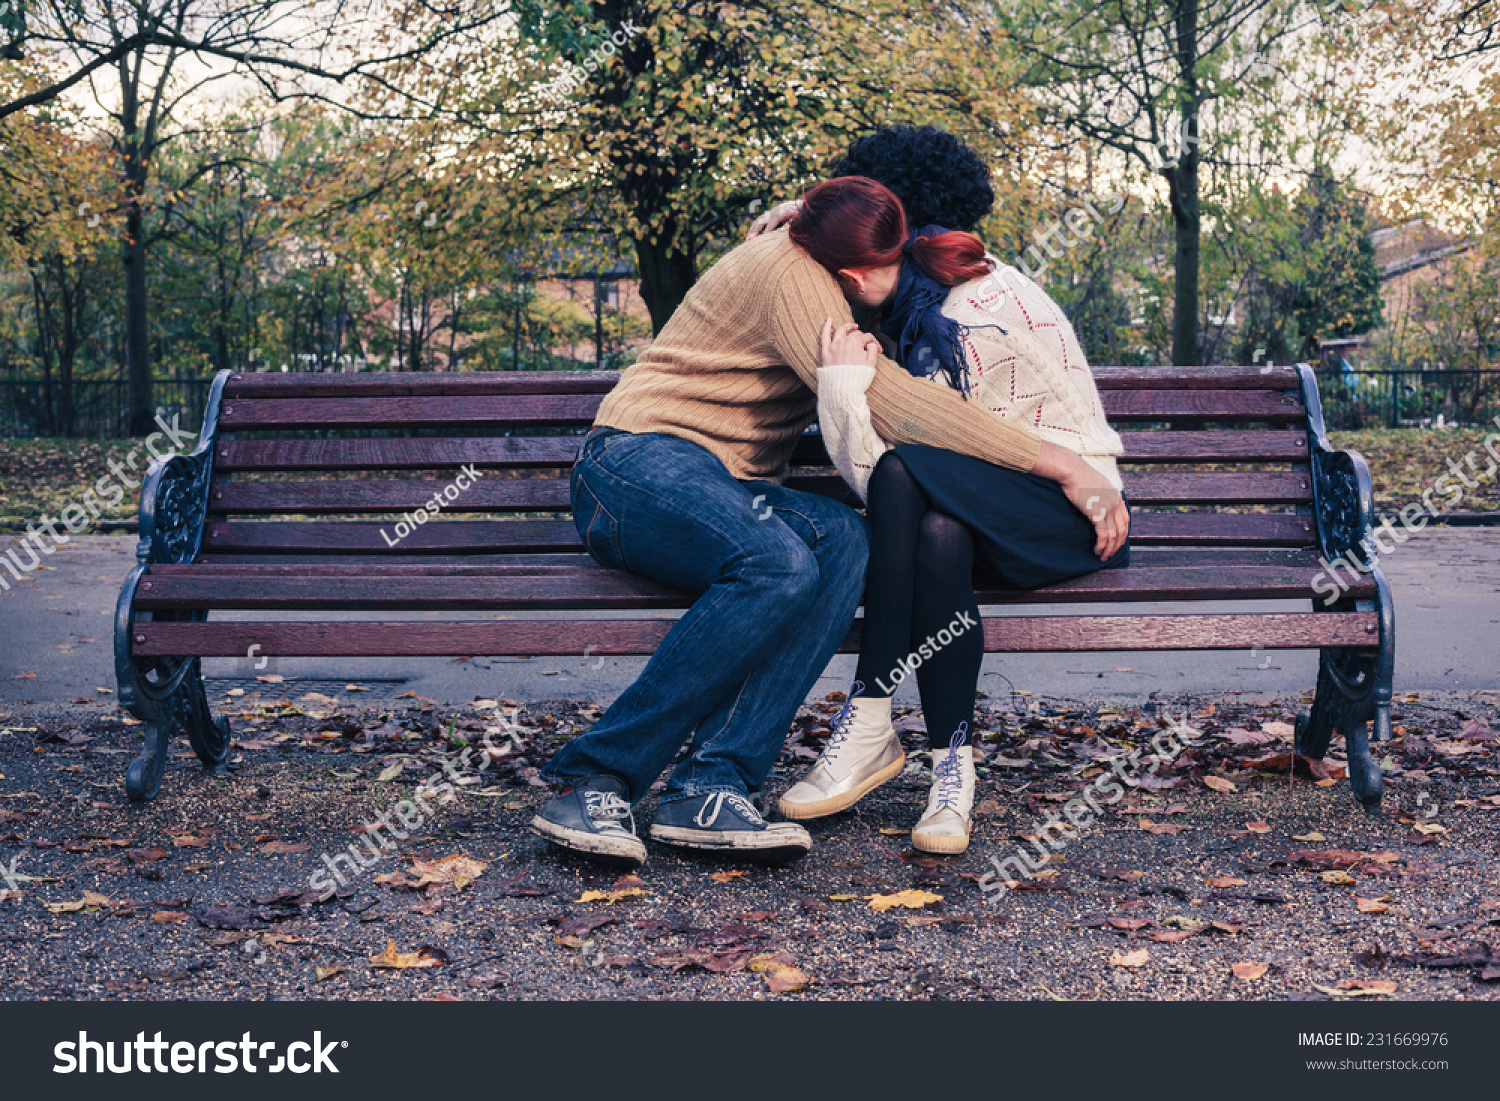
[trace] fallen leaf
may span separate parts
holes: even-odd
[[[72,902],[44,903],[44,907],[49,911],[55,914],[68,913],[90,913],[115,907],[116,903],[107,896],[98,893],[85,890],[81,899]]]
[[[606,891],[592,890],[585,891],[576,901],[580,903],[587,902],[603,902],[611,904],[648,893],[642,888],[632,887],[619,890]]]
[[[897,907],[920,909],[932,903],[943,901],[943,896],[924,891],[912,889],[888,895],[879,895],[865,896],[869,899],[868,907],[878,912]]]
[[[1106,923],[1114,928],[1130,932],[1146,928],[1152,924],[1151,919],[1139,918],[1110,917]]]
[[[1413,825],[1414,830],[1423,835],[1435,835],[1448,832],[1446,827],[1435,823],[1430,823],[1420,822]]]
[[[488,867],[488,863],[462,854],[454,854],[431,863],[418,859],[413,859],[412,868],[420,877],[415,885],[419,889],[429,884],[440,884],[451,883],[457,891],[461,891],[475,880],[479,878]]]
[[[855,894],[834,894],[828,896],[829,901],[840,902],[845,902],[857,900],[859,896]]]
[[[1268,964],[1242,962],[1233,964],[1231,969],[1235,977],[1245,981],[1252,981],[1260,978],[1268,971]]]
[[[714,882],[723,883],[729,883],[736,879],[744,876],[749,873],[745,870],[732,870],[712,873],[709,878]]]
[[[1330,870],[1320,873],[1320,878],[1326,883],[1333,885],[1351,885],[1356,883],[1355,877],[1350,876],[1347,872],[1340,870]]]
[[[1217,888],[1230,888],[1243,886],[1247,885],[1245,880],[1228,877],[1213,877],[1205,879],[1205,883],[1210,886]]]
[[[1291,753],[1284,753],[1245,762],[1247,766],[1258,770],[1284,773],[1295,770],[1299,774],[1311,777],[1326,786],[1344,776],[1346,772],[1345,766],[1329,764],[1322,759],[1309,758],[1301,754]]]
[[[158,911],[152,915],[150,920],[155,923],[166,924],[179,924],[185,922],[189,916],[185,911]]]
[[[1293,835],[1292,840],[1303,842],[1325,842],[1328,840],[1321,832],[1313,831],[1306,834],[1300,835]]]
[[[771,953],[752,957],[747,965],[751,971],[760,973],[773,993],[782,993],[800,990],[806,987],[810,981],[809,977],[797,967],[793,958],[783,953]]]
[[[1250,832],[1257,834],[1265,834],[1270,832],[1271,828],[1269,824],[1262,820],[1245,823],[1245,829]]]
[[[1108,962],[1113,966],[1133,969],[1143,967],[1149,960],[1149,951],[1145,947],[1126,953],[1117,951],[1113,952]]]
[[[1331,996],[1340,998],[1373,995],[1387,995],[1395,992],[1397,988],[1397,983],[1386,981],[1376,981],[1364,982],[1360,980],[1346,980],[1351,984],[1348,988],[1322,986],[1314,983],[1314,989]]]
[[[1203,781],[1205,785],[1213,790],[1223,793],[1232,793],[1238,791],[1238,786],[1229,780],[1216,776],[1210,775],[1204,777]]]
[[[1166,823],[1158,824],[1146,818],[1141,818],[1139,828],[1143,831],[1157,835],[1172,835],[1188,831],[1189,827],[1185,825]]]
[[[1175,943],[1189,938],[1196,933],[1192,930],[1159,930],[1149,935],[1151,940],[1161,943]]]
[[[316,981],[321,982],[329,980],[345,973],[345,967],[336,965],[315,965],[315,971]]]
[[[271,855],[291,855],[309,852],[311,847],[309,843],[291,843],[279,841],[274,841],[261,846],[260,853]]]
[[[1278,721],[1261,722],[1261,730],[1276,740],[1291,740],[1294,736],[1295,730],[1292,724]]]
[[[389,941],[384,953],[370,958],[371,969],[388,969],[397,970],[416,969],[437,967],[448,961],[447,955],[440,949],[424,946],[415,952],[407,953],[398,952],[394,941]]]
[[[405,761],[398,761],[386,768],[377,776],[377,782],[388,782],[397,778],[405,768]]]
[[[1390,908],[1387,904],[1388,898],[1369,899],[1355,896],[1355,901],[1359,912],[1372,914],[1387,912]]]

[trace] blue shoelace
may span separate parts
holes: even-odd
[[[962,770],[958,754],[961,749],[965,749],[969,723],[963,721],[950,739],[947,755],[935,769],[935,773],[938,783],[939,806],[948,809],[953,809],[952,805],[962,790]]]
[[[827,757],[846,739],[851,717],[850,712],[856,697],[862,694],[865,687],[863,681],[855,680],[843,706],[830,724],[831,735],[822,752],[822,756]]]

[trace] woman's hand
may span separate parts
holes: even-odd
[[[1121,494],[1081,456],[1067,448],[1049,441],[1042,441],[1039,449],[1038,460],[1030,473],[1056,481],[1074,506],[1086,515],[1095,527],[1097,538],[1094,550],[1097,556],[1107,561],[1124,546],[1128,537],[1130,522],[1129,513]]]
[[[793,200],[778,205],[763,213],[752,222],[747,233],[747,240],[775,230],[786,224],[801,209],[802,200]]]
[[[862,331],[852,322],[843,323],[835,329],[832,318],[826,318],[820,334],[822,361],[824,367],[855,364],[875,367],[880,354],[880,345],[875,337]]]

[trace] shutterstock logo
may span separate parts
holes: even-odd
[[[289,1071],[294,1074],[340,1073],[330,1056],[336,1048],[348,1048],[348,1041],[333,1041],[323,1044],[320,1031],[315,1031],[311,1043],[299,1041],[288,1044],[285,1054],[269,1062],[277,1046],[276,1042],[255,1042],[249,1030],[237,1041],[192,1043],[163,1041],[160,1031],[149,1042],[141,1031],[134,1040],[118,1042],[119,1063],[116,1059],[117,1042],[90,1040],[86,1031],[79,1031],[77,1041],[62,1041],[55,1046],[55,1074],[90,1073],[149,1073],[207,1074],[211,1053],[214,1058],[213,1073],[232,1074],[242,1069],[246,1073]]]

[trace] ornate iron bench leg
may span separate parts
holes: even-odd
[[[1369,812],[1377,812],[1382,797],[1383,781],[1380,767],[1371,746],[1370,723],[1377,743],[1389,742],[1391,735],[1390,711],[1393,673],[1393,615],[1389,587],[1378,569],[1372,574],[1378,586],[1377,609],[1380,621],[1380,645],[1377,651],[1330,647],[1321,651],[1318,681],[1312,711],[1298,716],[1295,741],[1297,752],[1315,760],[1324,756],[1335,732],[1345,738],[1349,779],[1354,795]]]
[[[207,700],[200,671],[200,659],[194,658],[181,682],[166,699],[157,704],[153,716],[146,721],[144,750],[129,766],[126,781],[127,794],[132,802],[152,800],[158,793],[172,740],[175,736],[185,735],[208,772],[221,775],[228,771],[227,761],[231,732],[226,717],[213,715]]]

